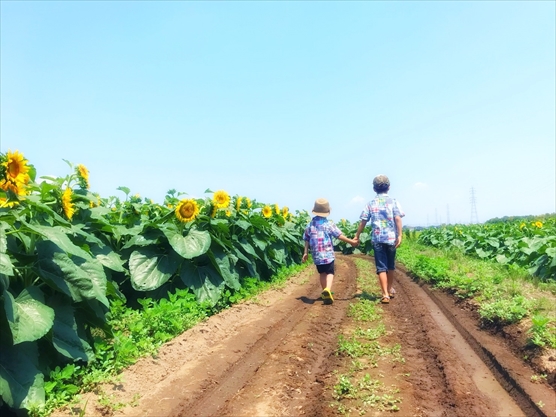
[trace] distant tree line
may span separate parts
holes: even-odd
[[[489,224],[496,223],[510,222],[522,220],[520,221],[538,221],[538,220],[542,221],[549,218],[556,218],[556,213],[545,213],[547,214],[537,215],[515,216],[506,216],[499,218],[498,217],[487,220],[485,223]]]

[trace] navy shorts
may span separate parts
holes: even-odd
[[[334,274],[334,261],[332,261],[332,262],[328,264],[316,265],[317,270],[319,273]]]
[[[373,243],[374,254],[377,273],[384,272],[395,269],[395,264],[396,246],[383,243]]]

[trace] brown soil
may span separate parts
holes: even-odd
[[[338,255],[334,289],[334,305],[323,305],[316,270],[311,267],[291,280],[284,288],[269,291],[252,301],[234,306],[209,319],[163,346],[156,358],[145,358],[124,372],[119,383],[104,386],[95,394],[82,395],[81,406],[87,401],[85,415],[90,416],[333,416],[340,415],[338,409],[330,406],[333,400],[332,388],[339,372],[346,368],[346,358],[335,355],[339,334],[353,323],[346,313],[349,305],[362,295],[356,285],[356,267],[351,256]],[[389,305],[383,306],[384,322],[387,328],[386,343],[400,345],[405,362],[383,363],[376,369],[385,384],[396,383],[401,401],[398,412],[369,412],[365,415],[432,416],[556,416],[555,390],[542,380],[536,383],[530,379],[536,372],[523,361],[500,334],[480,329],[472,311],[458,304],[448,295],[429,289],[413,280],[401,268],[396,275],[396,296]],[[78,406],[54,415],[67,415],[81,411]]]

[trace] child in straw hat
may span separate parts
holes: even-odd
[[[327,219],[330,213],[330,209],[329,202],[323,198],[319,198],[315,202],[312,212],[315,215],[305,230],[303,238],[305,242],[304,254],[302,259],[304,263],[308,257],[308,250],[311,249],[312,258],[317,270],[320,275],[320,281],[322,289],[322,298],[325,304],[332,304],[334,300],[332,294],[331,289],[334,276],[334,262],[335,258],[332,238],[334,237],[357,247],[358,242],[343,235],[340,229],[331,221]]]

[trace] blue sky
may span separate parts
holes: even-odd
[[[84,164],[90,171],[91,190],[104,197],[125,195],[116,189],[120,186],[161,203],[170,188],[201,198],[206,189],[226,191],[295,210],[311,210],[315,198],[326,197],[332,206],[331,219],[356,221],[366,201],[373,197],[372,178],[381,173],[391,177],[391,195],[399,200],[406,214],[404,223],[411,226],[470,222],[472,188],[479,221],[510,215],[542,214],[556,211],[556,90],[555,1],[386,1],[339,2],[231,1],[165,2],[1,1],[0,78],[0,152],[19,150],[36,167],[38,175],[66,176],[70,169],[63,160]]]

